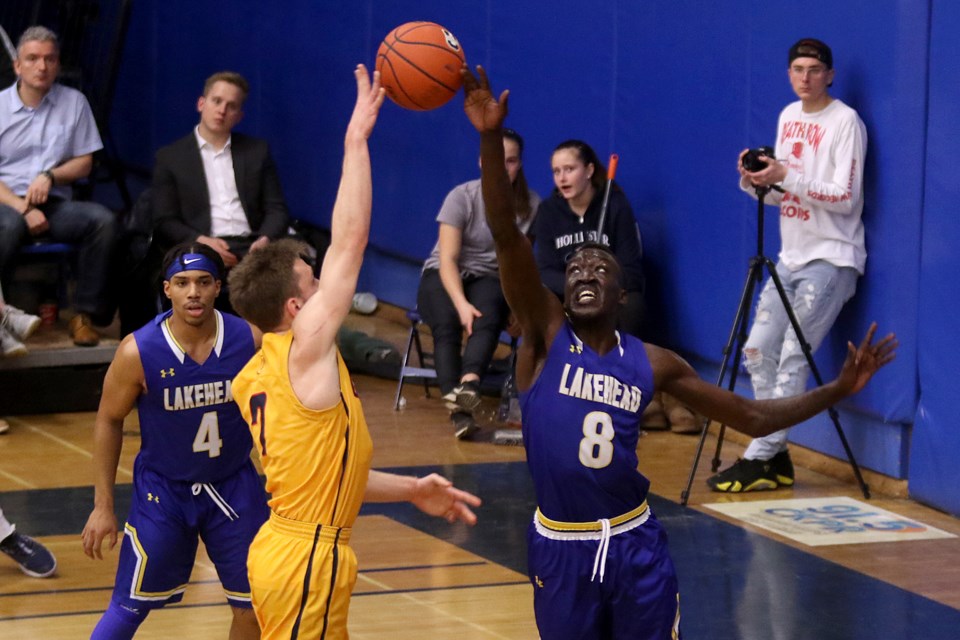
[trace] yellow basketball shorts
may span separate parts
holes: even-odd
[[[254,610],[261,629],[261,640],[307,638],[348,639],[347,622],[350,599],[357,575],[357,561],[353,550],[348,546],[350,529],[333,527],[290,520],[271,513],[270,518],[262,527],[251,545],[248,556],[248,570]]]

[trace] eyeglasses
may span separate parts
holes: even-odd
[[[828,70],[824,65],[818,65],[810,67],[806,67],[795,65],[790,68],[791,73],[798,76],[808,76],[814,78],[818,78],[824,75]]]

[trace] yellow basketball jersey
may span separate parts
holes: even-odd
[[[351,529],[361,507],[372,455],[372,444],[360,402],[339,351],[337,357],[341,401],[333,407],[319,411],[305,408],[296,396],[289,379],[288,360],[293,333],[264,335],[262,348],[236,377],[231,390],[250,428],[266,476],[272,514],[249,548],[248,567],[252,600],[263,640],[323,637],[329,640],[347,639],[347,620],[351,593],[357,577],[357,559],[349,545]]]
[[[352,527],[361,507],[372,456],[372,442],[359,399],[341,355],[337,353],[341,402],[327,409],[315,410],[304,407],[294,392],[289,378],[288,359],[294,334],[287,332],[283,334],[266,333],[263,337],[262,348],[239,373],[233,383],[232,392],[253,435],[254,448],[258,451],[266,478],[266,489],[271,495],[269,505],[275,514],[290,520],[342,527]]]

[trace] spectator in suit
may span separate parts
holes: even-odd
[[[73,202],[70,184],[89,176],[93,166],[93,153],[101,149],[102,144],[89,103],[81,92],[56,83],[60,68],[60,46],[56,34],[41,25],[25,29],[18,43],[14,65],[18,81],[0,93],[0,276],[4,285],[10,285],[19,247],[34,238],[41,237],[79,245],[79,253],[75,307],[77,313],[70,323],[70,332],[75,345],[96,346],[100,336],[91,324],[107,324],[112,320],[114,307],[108,288],[111,261],[119,232],[119,222],[111,211],[96,202]]]
[[[200,120],[192,132],[158,151],[153,176],[153,196],[154,238],[162,250],[187,240],[208,245],[220,254],[228,268],[235,266],[249,251],[253,251],[288,233],[288,214],[275,164],[266,141],[232,131],[243,117],[243,106],[249,92],[249,84],[239,73],[224,71],[209,76],[197,104]]]

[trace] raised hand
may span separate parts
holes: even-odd
[[[841,371],[837,378],[837,383],[849,395],[859,392],[879,369],[895,359],[895,351],[899,344],[893,333],[888,334],[877,342],[873,344],[873,338],[877,328],[876,321],[870,325],[866,335],[857,348],[852,342],[848,342],[848,353]]]
[[[494,99],[486,73],[482,66],[477,65],[478,80],[465,64],[461,69],[461,73],[464,83],[464,91],[465,97],[464,110],[471,123],[480,133],[499,130],[508,112],[508,102],[509,90],[504,90],[500,95],[499,99]]]
[[[380,84],[380,75],[378,71],[373,72],[372,81],[365,65],[359,64],[354,71],[357,83],[357,100],[347,130],[347,136],[359,136],[364,140],[368,139],[375,125],[379,111],[385,99],[385,93]]]

